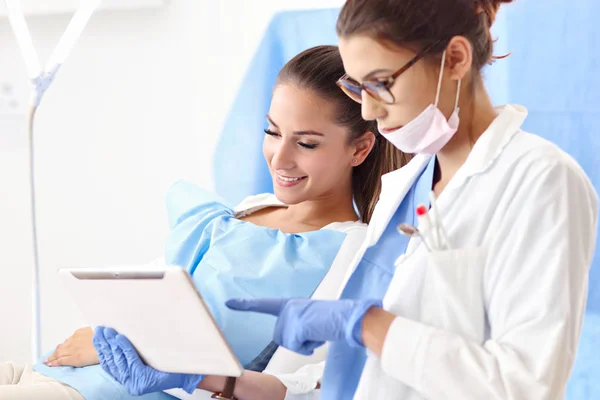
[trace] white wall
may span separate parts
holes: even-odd
[[[38,223],[42,272],[43,351],[61,342],[83,322],[55,276],[56,268],[146,262],[161,254],[167,230],[163,199],[166,188],[181,176],[211,188],[211,159],[221,126],[246,68],[273,12],[280,9],[340,6],[344,0],[172,0],[167,7],[155,10],[116,12],[104,11],[95,15],[43,102],[37,119],[36,146],[38,205]],[[0,361],[28,362],[30,357],[30,285],[32,263],[25,132],[16,134],[11,126],[23,127],[24,115],[0,117]],[[0,94],[4,83],[11,84],[22,111],[28,95],[28,85],[22,61],[6,19],[0,19]],[[70,18],[66,15],[33,16],[28,21],[41,59],[46,60]]]

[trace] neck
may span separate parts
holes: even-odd
[[[358,217],[354,209],[352,198],[352,191],[351,186],[340,191],[325,194],[316,199],[306,201],[289,206],[286,211],[286,217],[290,220],[320,228],[334,222],[357,221]]]
[[[469,100],[461,103],[459,116],[460,122],[458,130],[452,138],[441,151],[437,153],[437,160],[439,164],[440,172],[439,181],[442,189],[464,163],[469,155],[475,143],[484,132],[485,132],[497,115],[495,110],[480,78],[472,83],[476,87],[465,92],[472,94]]]

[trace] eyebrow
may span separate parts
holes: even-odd
[[[310,130],[307,130],[303,131],[294,131],[293,134],[299,136],[325,136],[324,134],[316,131]],[[269,115],[266,116],[266,117],[269,123],[275,127],[275,128],[279,129],[278,125],[275,123]]]

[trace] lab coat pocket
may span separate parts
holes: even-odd
[[[485,309],[483,299],[483,285],[482,281],[486,254],[483,248],[462,248],[444,251],[434,251],[428,254],[428,265],[423,314],[428,323],[435,326],[464,336],[479,342],[483,341],[485,326]]]

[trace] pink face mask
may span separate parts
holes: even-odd
[[[435,104],[430,105],[414,119],[404,126],[395,131],[383,134],[381,134],[397,148],[403,152],[411,154],[422,154],[431,155],[435,154],[443,148],[457,131],[459,124],[459,110],[458,105],[461,81],[459,79],[454,112],[447,121],[445,117],[438,107],[439,98],[445,62],[445,51],[443,52],[442,61],[435,100]]]

